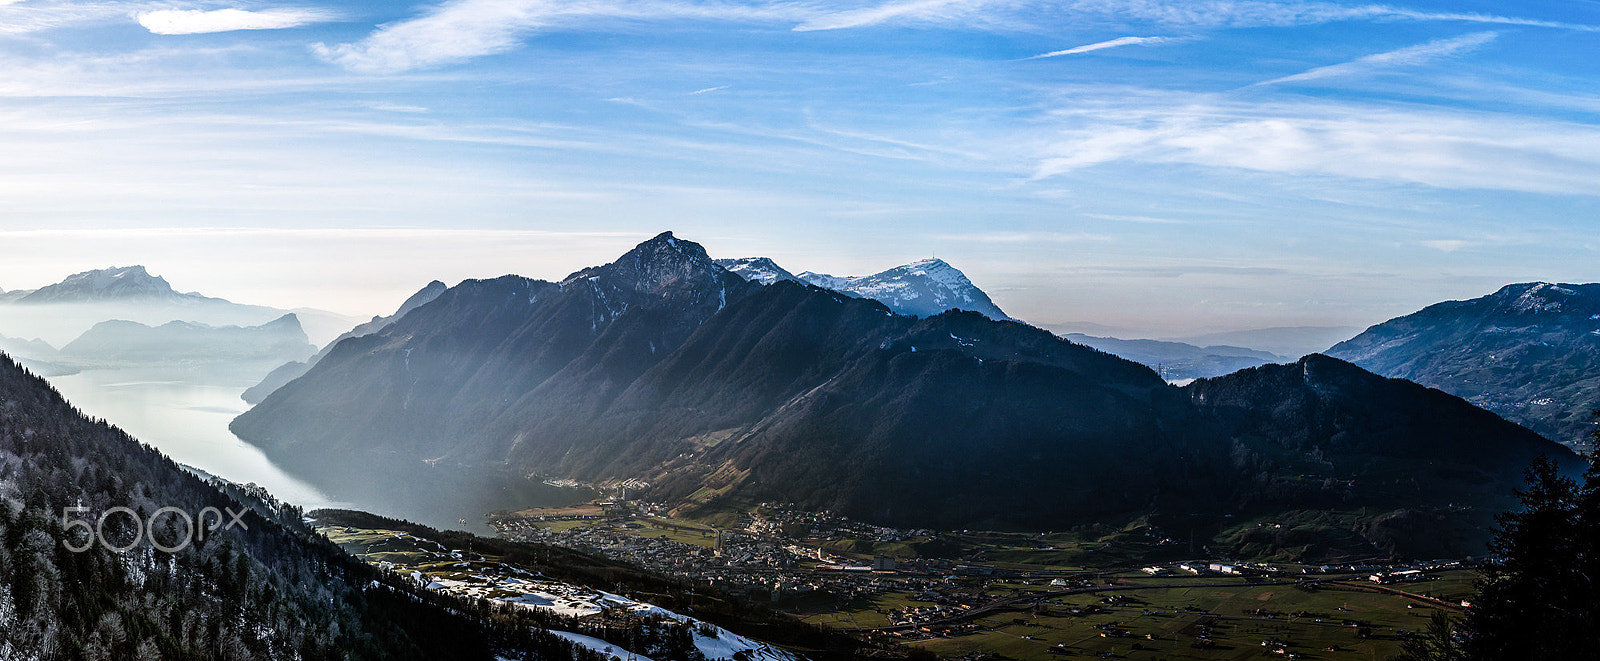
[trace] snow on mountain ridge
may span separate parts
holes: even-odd
[[[750,257],[746,258],[722,259],[714,260],[716,264],[747,280],[757,282],[763,285],[768,285],[781,280],[801,281],[796,276],[779,266],[772,259],[765,257]]]
[[[995,304],[958,269],[938,258],[931,258],[895,267],[871,275],[841,277],[810,272],[801,273],[797,278],[813,285],[881,302],[899,314],[922,317],[931,316],[952,308],[975,311],[997,320],[1010,319]]]
[[[71,275],[59,282],[36,290],[21,298],[20,302],[51,302],[96,301],[123,299],[156,299],[179,300],[205,298],[197,294],[177,293],[163,277],[150,275],[142,265],[84,271]]]
[[[824,274],[806,271],[797,275],[798,279],[812,285],[837,291],[844,291],[849,288],[854,277],[840,277]]]

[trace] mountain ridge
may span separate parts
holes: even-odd
[[[171,303],[221,300],[202,296],[194,293],[181,293],[174,290],[164,278],[150,275],[143,265],[126,266],[80,272],[68,276],[59,282],[34,290],[14,301],[19,304],[82,302],[98,302],[112,300],[158,300]]]
[[[448,288],[442,281],[434,280],[406,299],[392,316],[378,316],[345,332],[326,344],[312,356],[303,361],[290,361],[273,369],[260,382],[241,393],[241,399],[251,405],[258,403],[273,391],[305,373],[332,350],[335,345],[344,340],[367,335],[386,327],[412,310],[434,300]]]
[[[296,315],[290,312],[266,324],[248,327],[226,326],[218,327],[195,322],[173,321],[154,327],[126,320],[111,320],[99,323],[57,352],[62,359],[71,362],[101,365],[118,364],[182,364],[216,362],[248,362],[275,361],[308,355],[315,349],[309,343]]]
[[[1587,432],[1595,427],[1590,411],[1600,407],[1600,285],[1533,282],[1507,285],[1490,294],[1475,299],[1441,302],[1371,327],[1328,351],[1329,355],[1346,359],[1380,374],[1405,378],[1455,394],[1574,448],[1588,448]]]
[[[1191,401],[1190,391],[1169,386],[1151,369],[1016,321],[994,321],[977,312],[949,311],[922,318],[899,315],[880,302],[785,279],[761,286],[726,271],[694,246],[663,233],[608,265],[580,270],[557,284],[515,276],[462,282],[378,333],[341,342],[316,367],[234,420],[232,429],[285,467],[334,488],[355,471],[387,461],[504,469],[602,484],[630,484],[632,491],[702,513],[768,500],[842,512],[861,519],[922,526],[1058,526],[1141,512],[1204,511],[1214,516],[1243,505],[1265,511],[1299,502],[1346,502],[1339,490],[1299,490],[1250,479],[1234,456],[1237,442],[1265,454],[1304,453],[1290,440],[1294,424],[1280,424],[1265,438]],[[1464,458],[1459,472],[1439,477],[1450,491],[1486,472],[1497,489],[1521,469]],[[1369,395],[1341,403],[1355,421],[1393,417],[1383,396]],[[1250,404],[1250,416],[1312,415],[1317,409],[1268,398]],[[1371,460],[1389,471],[1414,458],[1392,451]],[[1433,501],[1389,490],[1381,504]],[[1259,390],[1289,397],[1295,390],[1283,384]],[[1496,425],[1511,443],[1525,431]],[[1025,504],[997,484],[1028,492]],[[1376,438],[1383,428],[1346,427]],[[1450,396],[1424,391],[1415,402]]]

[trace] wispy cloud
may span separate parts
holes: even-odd
[[[1087,217],[1110,221],[1146,224],[1185,224],[1187,221],[1165,218],[1137,215],[1107,214],[1089,213],[1091,214],[1083,214]]]
[[[184,35],[249,30],[264,30],[289,28],[334,20],[332,13],[311,9],[272,9],[255,11],[231,8],[216,10],[161,10],[142,12],[136,15],[138,22],[152,33],[163,35]]]
[[[1594,181],[1600,180],[1600,126],[1476,111],[1385,107],[1367,104],[1327,101],[1263,104],[1202,95],[1175,94],[1164,102],[1153,96],[1130,100],[1108,99],[1095,108],[1064,108],[1040,123],[1054,122],[1058,130],[1041,138],[1030,148],[1039,155],[1032,179],[1042,180],[1107,163],[1170,163],[1301,176],[1309,175],[1418,184],[1444,189],[1508,190],[1546,193],[1595,195]],[[1012,146],[1020,152],[1031,147]]]
[[[383,25],[361,42],[335,45],[313,44],[312,51],[322,58],[351,70],[366,73],[393,73],[448,64],[513,50],[528,36],[559,23],[584,19],[618,19],[651,20],[688,18],[712,21],[794,21],[807,14],[800,6],[783,3],[747,5],[685,2],[675,0],[631,2],[616,0],[570,3],[553,0],[452,0],[414,19]]]
[[[1312,69],[1304,72],[1257,83],[1258,86],[1297,82],[1358,75],[1384,69],[1423,65],[1434,61],[1481,48],[1497,38],[1498,33],[1490,31],[1474,33],[1452,38],[1432,41],[1427,43],[1362,57],[1352,61]]]
[[[529,31],[547,24],[550,15],[557,11],[554,3],[543,0],[460,0],[444,5],[419,18],[381,26],[360,43],[329,46],[320,43],[313,46],[313,51],[322,58],[354,71],[369,73],[391,73],[463,60],[510,50]]]
[[[0,34],[11,35],[32,34],[79,24],[127,19],[129,6],[123,3],[112,2],[84,3],[42,2],[36,0],[31,2],[25,1],[0,2]]]
[[[1600,27],[1481,14],[1427,13],[1376,5],[1347,6],[1326,2],[1277,2],[1258,0],[1216,0],[1200,3],[1168,0],[903,0],[844,9],[787,0],[735,3],[724,0],[593,0],[573,4],[551,0],[450,0],[408,20],[383,25],[358,43],[314,44],[313,51],[323,59],[360,73],[392,73],[445,65],[513,50],[535,33],[581,22],[607,19],[733,21],[777,26],[788,25],[800,32],[902,25],[929,25],[966,30],[1043,30],[1086,21],[1130,25],[1158,25],[1188,29],[1310,25],[1338,21],[1441,21],[1517,25],[1597,31]],[[1053,57],[1129,45],[1153,45],[1170,39],[1160,37],[1125,37],[1036,56]]]
[[[422,106],[391,104],[375,104],[370,106],[372,109],[387,112],[392,112],[412,114],[426,114],[431,112],[430,108]]]
[[[1600,25],[1544,20],[1481,13],[1421,11],[1379,4],[1349,5],[1325,1],[1269,0],[1209,0],[1201,3],[1190,0],[897,0],[869,7],[829,11],[805,20],[796,30],[846,29],[885,24],[937,23],[966,28],[993,26],[1034,30],[1064,21],[1094,20],[1131,25],[1149,23],[1192,29],[1301,26],[1344,21],[1397,21],[1455,22],[1535,27],[1584,31],[1600,31]]]
[[[1015,244],[1094,242],[1112,242],[1116,239],[1109,235],[1078,233],[1040,232],[981,232],[979,233],[944,234],[934,235],[933,239],[944,241],[984,243]]]
[[[794,27],[795,31],[833,30],[864,27],[888,23],[961,21],[970,17],[976,12],[990,5],[1002,4],[993,0],[911,0],[894,2],[871,7],[827,13],[809,19]]]
[[[830,11],[808,18],[794,29],[803,31],[856,28],[895,23],[945,23],[969,27],[985,25],[1019,26],[1023,24],[1087,18],[1142,22],[1189,28],[1283,27],[1345,21],[1384,20],[1443,21],[1511,25],[1600,32],[1600,26],[1474,13],[1427,12],[1376,4],[1346,5],[1329,2],[1284,0],[1210,0],[1202,3],[1189,0],[897,0],[873,6]]]
[[[1131,45],[1148,45],[1164,43],[1173,40],[1163,37],[1145,37],[1127,36],[1114,39],[1033,56],[1025,59],[1029,60],[1055,57],[1085,53],[1100,50]]]
[[[1420,245],[1447,253],[1454,252],[1473,245],[1472,242],[1461,240],[1430,240],[1420,242]]]
[[[722,86],[717,86],[698,90],[691,92],[687,95],[698,95],[728,89],[732,86],[730,85],[720,85]]]

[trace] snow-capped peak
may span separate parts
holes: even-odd
[[[799,279],[767,257],[746,257],[748,258],[718,259],[714,262],[733,273],[749,281],[753,281],[763,285],[768,285],[781,280],[799,281]]]
[[[958,269],[938,258],[931,258],[891,268],[869,276],[853,276],[841,277],[809,272],[799,273],[798,279],[813,285],[860,297],[878,300],[899,314],[922,317],[934,315],[953,308],[978,312],[993,319],[1001,320],[1010,319],[997,306]]]
[[[44,303],[49,302],[79,302],[124,299],[163,299],[198,298],[198,296],[177,293],[162,277],[150,275],[142,265],[114,267],[76,273],[55,284],[38,289],[20,300],[24,302]]]

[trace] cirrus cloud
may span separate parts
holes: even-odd
[[[1306,81],[1362,74],[1388,68],[1422,65],[1440,59],[1481,48],[1497,38],[1497,32],[1479,32],[1453,38],[1437,40],[1418,45],[1366,56],[1347,62],[1312,69],[1304,72],[1257,83],[1256,86]]]
[[[1146,37],[1127,36],[1086,45],[1051,52],[1026,58],[1027,60],[1047,58],[1084,53],[1105,49],[1131,45],[1150,45],[1164,43],[1173,39],[1162,37]]]

